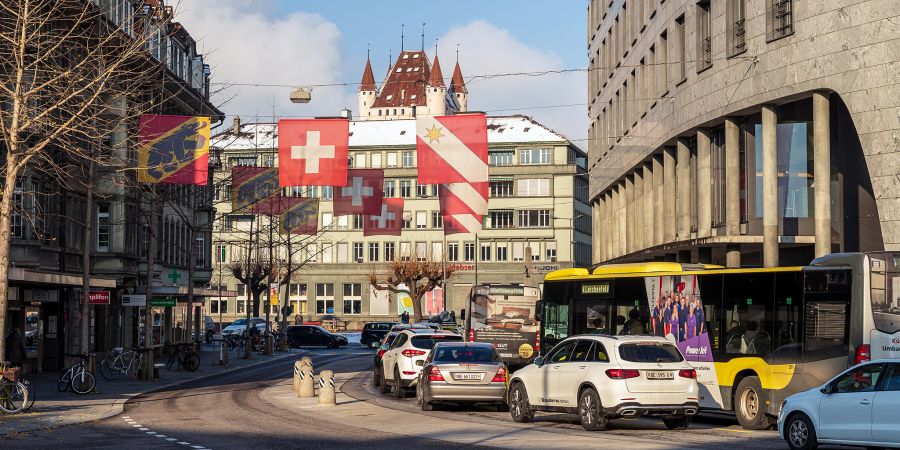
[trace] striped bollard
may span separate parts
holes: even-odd
[[[299,370],[299,387],[297,391],[298,397],[315,397],[315,383],[312,366],[301,359]]]
[[[319,379],[319,386],[318,405],[323,406],[332,406],[336,405],[336,401],[335,384],[333,371],[329,370],[324,370],[320,372]]]

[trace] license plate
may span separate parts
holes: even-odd
[[[466,381],[480,381],[484,375],[480,373],[453,373],[452,376],[455,380]]]
[[[424,360],[418,360],[416,361],[415,362],[416,366],[424,366]]]
[[[647,379],[663,380],[667,380],[674,379],[674,374],[670,371],[645,371],[645,375]]]

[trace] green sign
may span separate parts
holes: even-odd
[[[581,284],[581,294],[591,295],[604,294],[609,294],[610,290],[610,286],[609,283],[600,283],[596,284]]]
[[[518,296],[523,296],[525,290],[523,286],[490,286],[489,291],[491,295]]]
[[[748,305],[752,305],[752,298],[748,298],[746,301],[747,306]]]
[[[787,305],[791,305],[792,303],[792,298],[788,297],[787,299],[786,297],[786,303]]]
[[[156,307],[173,307],[176,305],[176,301],[174,297],[153,297],[151,301],[151,306]]]
[[[172,270],[167,276],[173,283],[177,285],[178,282],[181,277],[181,275],[177,270],[173,268]]]

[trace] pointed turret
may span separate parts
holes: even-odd
[[[376,89],[375,81],[372,69],[370,60],[368,58],[364,71],[361,83],[360,84],[359,91],[375,91]]]
[[[368,57],[367,61],[359,88],[358,93],[358,102],[359,120],[366,120],[372,116],[372,106],[375,101],[377,88],[375,82],[370,60]]]
[[[460,66],[458,61],[457,61],[451,81],[450,92],[455,98],[455,101],[459,108],[459,112],[467,112],[467,96],[468,92],[462,75]]]
[[[426,104],[429,115],[446,115],[446,103],[445,99],[447,91],[437,54],[435,57],[426,86]]]
[[[427,86],[432,87],[446,87],[443,78],[442,72],[440,66],[439,60],[437,55],[435,55],[434,63],[433,64]]]

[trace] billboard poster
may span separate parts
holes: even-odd
[[[654,335],[664,337],[675,343],[688,362],[695,367],[701,392],[700,406],[722,408],[721,394],[718,385],[700,289],[696,275],[678,276],[645,277],[645,282],[650,311],[650,329]]]
[[[432,291],[426,292],[422,299],[422,310],[423,318],[427,318],[433,316],[441,314],[443,310],[443,292],[441,288],[434,288]],[[413,301],[409,293],[406,285],[401,283],[396,288],[402,292],[396,294],[397,298],[397,314],[400,315],[406,312],[412,317],[414,312],[413,309]]]
[[[535,304],[539,297],[537,288],[512,285],[498,285],[496,286],[476,286],[473,290],[470,301],[470,329],[476,342],[491,342],[505,362],[512,364],[527,364],[536,356],[535,347],[539,324],[535,319]]]

